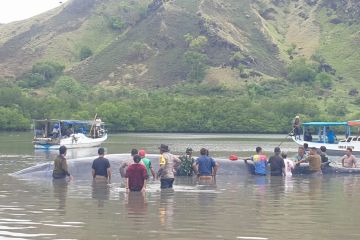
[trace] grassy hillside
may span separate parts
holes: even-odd
[[[174,95],[167,104],[174,111],[186,111],[185,106],[177,101],[192,103],[201,114],[197,116],[193,111],[189,121],[196,125],[209,111],[212,115],[201,131],[231,131],[231,128],[218,121],[231,114],[211,110],[211,106],[219,107],[235,100],[233,112],[241,112],[244,116],[238,116],[236,120],[245,124],[248,118],[258,125],[257,131],[284,131],[290,118],[295,114],[303,114],[304,119],[323,120],[359,118],[360,61],[360,3],[355,0],[169,0],[141,0],[137,1],[119,0],[71,0],[58,8],[30,19],[0,26],[0,86],[22,94],[25,98],[43,111],[29,112],[24,102],[16,102],[16,106],[9,104],[11,97],[4,97],[0,103],[0,111],[17,110],[11,114],[23,114],[23,118],[56,117],[90,117],[96,110],[90,106],[103,104],[116,112],[129,108],[122,106],[116,106],[115,102],[125,102],[134,108],[146,106],[142,113],[150,116],[143,124],[133,119],[140,115],[126,114],[129,130],[165,130],[155,127],[157,121],[150,111],[168,91]],[[63,104],[67,110],[59,114],[32,98],[40,98],[52,105]],[[194,130],[184,117],[183,123],[170,129],[176,130]],[[257,116],[273,110],[265,117],[279,125],[274,128]],[[241,124],[228,122],[237,131],[248,131],[241,128]],[[106,111],[110,121],[122,117]],[[177,117],[169,116],[170,123]],[[65,90],[66,99],[62,99]]]

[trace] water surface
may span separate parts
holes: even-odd
[[[151,182],[145,194],[133,193],[129,194],[124,191],[122,180],[116,178],[111,185],[94,185],[89,174],[89,179],[82,178],[70,183],[54,183],[50,180],[26,180],[13,177],[7,174],[38,164],[51,161],[57,152],[34,151],[30,143],[31,133],[0,133],[0,239],[275,239],[301,239],[305,240],[322,239],[360,239],[359,223],[360,177],[353,175],[325,176],[321,178],[309,178],[305,176],[297,176],[290,179],[284,179],[280,177],[256,177],[247,175],[239,162],[226,161],[226,157],[233,153],[242,156],[249,156],[257,145],[263,146],[269,155],[274,147],[278,145],[286,138],[282,135],[174,134],[125,134],[111,135],[105,146],[109,154],[128,153],[132,147],[143,148],[153,154],[158,153],[157,147],[162,143],[167,143],[173,152],[181,153],[190,145],[196,152],[202,147],[209,148],[211,154],[221,161],[221,169],[215,185],[199,185],[194,178],[182,177],[176,179],[174,191],[159,191],[159,181]],[[96,155],[96,148],[69,152],[69,159]],[[298,146],[285,140],[280,146],[293,154]]]

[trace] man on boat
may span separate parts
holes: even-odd
[[[104,157],[105,151],[102,147],[98,149],[98,158],[95,159],[92,164],[92,175],[94,180],[97,181],[104,181],[110,183],[111,179],[111,171],[110,164],[108,159]]]
[[[297,116],[293,119],[293,129],[295,137],[295,139],[297,139],[301,140],[301,129],[300,125],[301,126],[300,118],[301,117]]]
[[[248,165],[249,169],[250,172],[255,175],[259,175],[264,176],[266,175],[266,171],[267,165],[268,164],[266,155],[264,155],[261,147],[256,147],[256,154],[249,158],[245,159],[244,160],[247,165]],[[254,163],[252,164],[248,164],[248,160],[252,161]]]
[[[317,176],[322,175],[321,164],[321,159],[320,155],[317,154],[317,149],[314,147],[313,146],[310,150],[309,156],[305,159],[302,160],[297,163],[298,167],[301,163],[308,162],[309,162],[309,169],[312,176]]]
[[[174,176],[174,172],[176,168],[180,165],[181,160],[176,156],[170,153],[169,151],[170,151],[168,146],[164,144],[160,144],[162,145],[159,147],[160,155],[160,167],[157,174],[158,178],[160,178],[161,185],[161,189],[173,188]]]
[[[352,155],[352,148],[348,147],[346,151],[346,154],[341,158],[342,166],[346,168],[356,168],[357,166],[357,161],[354,155]]]
[[[214,180],[216,175],[216,173],[219,167],[219,164],[212,158],[208,156],[208,150],[204,148],[203,147],[200,151],[200,157],[196,159],[196,162],[194,166],[194,171],[197,173],[199,180],[210,181]]]
[[[279,147],[275,147],[274,151],[275,155],[270,157],[269,162],[270,166],[270,170],[271,176],[283,176],[285,172],[285,164],[283,158],[280,156],[281,152],[280,148]]]
[[[73,179],[73,178],[69,172],[68,173],[68,169],[67,162],[65,156],[66,156],[67,148],[64,146],[60,146],[59,151],[59,155],[55,158],[54,163],[53,175],[53,179],[64,179],[67,177],[69,177],[69,181]]]

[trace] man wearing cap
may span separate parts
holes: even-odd
[[[280,155],[281,151],[279,147],[275,147],[274,151],[275,155],[270,157],[269,161],[270,167],[270,172],[271,176],[283,176],[285,172],[285,164],[283,159]]]
[[[149,159],[145,157],[146,153],[145,150],[141,149],[142,150],[139,150],[138,154],[141,158],[141,161],[145,166],[146,167],[148,176],[152,175],[153,177],[154,182],[155,180],[155,171],[154,171],[152,166],[151,163],[150,159]]]
[[[193,174],[193,165],[195,160],[194,159],[192,156],[192,148],[187,148],[186,151],[185,155],[184,155],[179,158],[181,161],[180,167],[177,170],[176,176],[192,176]]]
[[[301,164],[299,163],[309,162],[309,168],[310,172],[313,176],[322,175],[321,164],[321,158],[319,154],[317,153],[317,149],[314,147],[313,146],[310,150],[309,156],[305,159],[298,162],[297,165]]]
[[[160,179],[161,185],[161,189],[171,188],[173,187],[174,177],[174,169],[181,163],[180,159],[176,156],[170,153],[169,150],[168,146],[164,144],[162,144],[159,148],[161,156],[160,157],[160,167],[157,175]]]
[[[111,171],[110,164],[108,159],[104,157],[105,151],[102,147],[98,149],[98,158],[97,158],[93,161],[92,168],[92,175],[94,180],[99,181],[107,181],[109,184],[111,180]]]

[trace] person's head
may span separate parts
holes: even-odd
[[[308,149],[308,144],[306,143],[303,144],[304,149]]]
[[[138,154],[138,150],[136,149],[132,149],[131,152],[131,156],[137,155]]]
[[[59,150],[59,154],[62,155],[66,155],[67,150],[66,146],[60,146]]]
[[[281,152],[281,151],[280,147],[275,147],[274,150],[275,155],[279,155]]]
[[[327,149],[326,148],[325,146],[321,146],[320,149],[321,152],[325,153]]]
[[[98,150],[98,155],[103,156],[105,152],[105,149],[102,147],[101,146]]]
[[[192,150],[193,152],[192,148],[188,147],[186,150],[186,154],[188,155],[192,155]]]
[[[310,155],[316,155],[317,153],[317,149],[315,147],[311,147],[310,150]]]
[[[139,150],[138,155],[142,158],[144,158],[146,154],[145,150],[144,149],[140,149],[142,150]]]
[[[168,145],[162,144],[161,144],[159,148],[160,153],[169,152],[169,148]]]
[[[298,149],[298,153],[301,157],[302,156],[305,154],[305,150],[303,146],[299,146]]]
[[[284,159],[288,158],[287,157],[287,153],[285,152],[281,152],[281,157]]]
[[[346,155],[351,156],[352,154],[352,148],[348,147],[346,150]]]
[[[203,148],[201,148],[200,151],[200,155],[204,155],[204,156],[208,154],[208,153],[207,149]]]
[[[133,159],[135,163],[139,163],[141,161],[141,157],[140,156],[136,154],[136,155],[133,156]]]
[[[256,147],[256,153],[260,154],[262,152],[262,148],[260,147]]]

